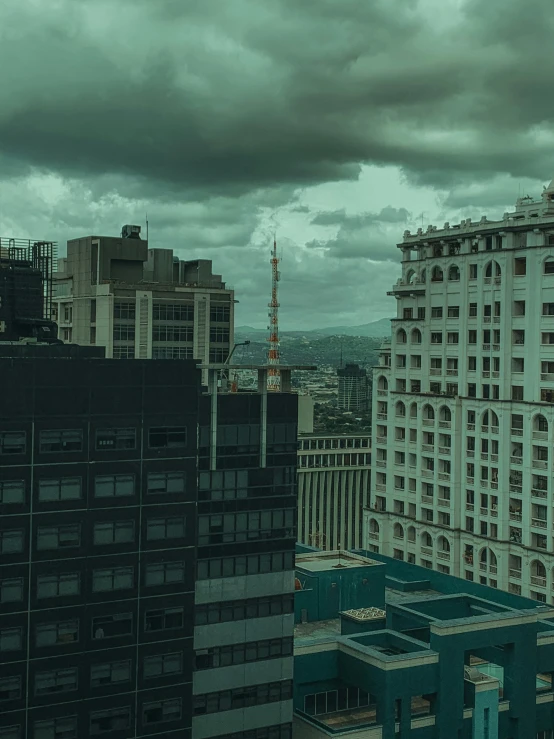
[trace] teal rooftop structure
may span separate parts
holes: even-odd
[[[371,552],[321,551],[297,544],[295,594],[294,679],[294,739],[321,739],[328,737],[356,739],[554,739],[554,609],[531,600]]]

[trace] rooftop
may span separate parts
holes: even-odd
[[[326,551],[316,552],[312,554],[301,554],[296,556],[296,568],[308,572],[323,572],[323,571],[365,567],[380,564],[368,558],[350,552],[334,550],[335,551]]]

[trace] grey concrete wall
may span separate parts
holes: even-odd
[[[294,614],[273,616],[197,626],[194,633],[194,649],[203,649],[215,646],[237,644],[266,639],[279,638],[292,635],[294,628]]]

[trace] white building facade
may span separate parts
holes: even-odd
[[[538,201],[520,197],[514,212],[505,214],[502,221],[465,222],[439,230],[432,226],[413,235],[406,231],[402,244],[402,276],[391,292],[397,299],[397,318],[393,320],[391,340],[383,345],[379,365],[373,372],[373,471],[371,503],[365,517],[365,546],[377,552],[554,604],[553,462],[554,458],[554,182]]]
[[[369,500],[371,457],[371,439],[369,434],[300,434],[297,471],[298,481],[298,542],[328,550],[361,548],[363,543],[363,514]]]

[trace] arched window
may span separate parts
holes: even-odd
[[[499,420],[497,415],[494,411],[490,411],[490,423],[491,427],[496,428],[494,427],[498,428],[499,424]]]
[[[406,409],[405,404],[401,401],[399,401],[396,405],[396,417],[405,417],[406,415]]]
[[[431,535],[427,532],[423,532],[421,535],[421,540],[422,546],[428,547],[431,548],[433,547],[433,541]]]
[[[415,271],[412,269],[407,272],[406,277],[406,283],[409,284],[413,284],[415,280],[416,275]]]
[[[384,376],[380,376],[378,380],[378,389],[381,390],[385,390],[385,392],[388,388],[388,381],[386,377]]]
[[[490,278],[492,277],[493,269],[493,264],[494,263],[490,262],[486,265],[485,269],[484,274],[486,278]]]
[[[441,268],[437,266],[434,266],[431,275],[431,281],[434,282],[442,282],[444,278],[443,276],[443,272]]]
[[[451,411],[449,407],[447,406],[442,406],[439,411],[439,419],[440,421],[450,423],[451,421]]]
[[[486,278],[497,277],[501,277],[501,267],[496,261],[492,261],[487,264],[485,268],[485,274],[484,272]]]
[[[421,344],[422,342],[422,336],[421,332],[418,328],[414,328],[411,333],[411,342],[414,344]]]
[[[425,269],[421,271],[420,279],[421,283],[425,283],[426,281],[426,271]]]
[[[435,414],[434,409],[428,404],[423,407],[422,412],[423,410],[423,418],[427,420],[434,420],[435,416]]]
[[[379,534],[380,529],[378,523],[375,519],[371,519],[369,522],[369,529],[370,533],[377,534]]]
[[[407,530],[407,540],[410,542],[415,542],[416,540],[416,530],[414,526],[410,526]]]
[[[496,556],[492,550],[485,546],[481,551],[479,557],[480,563],[484,565],[488,565],[490,567],[495,567],[496,569],[497,564],[497,560]]]
[[[548,433],[548,422],[546,418],[541,414],[539,414],[534,417],[533,424],[533,430],[535,431],[544,432]]]
[[[546,585],[546,569],[543,563],[539,560],[533,560],[530,565],[531,571],[532,582],[535,584]]]
[[[404,537],[404,532],[403,528],[399,523],[395,523],[393,529],[393,534],[394,538],[401,539],[405,538]]]
[[[458,266],[456,265],[451,265],[448,272],[448,281],[459,281],[460,279],[460,271]]]
[[[450,552],[450,544],[448,540],[444,536],[440,536],[437,541],[438,550],[444,552]]]
[[[397,332],[396,337],[397,343],[401,344],[405,344],[407,340],[407,337],[405,329],[401,329]]]
[[[417,405],[415,402],[411,404],[410,409],[410,418],[414,419],[417,418]]]
[[[547,275],[554,274],[554,257],[549,257],[545,260],[544,265],[544,274]]]

